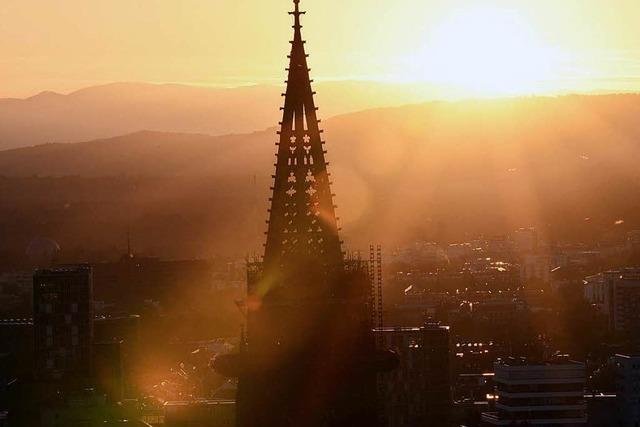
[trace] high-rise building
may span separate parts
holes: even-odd
[[[633,230],[627,233],[627,245],[630,251],[638,251],[640,248],[640,230]]]
[[[538,281],[544,283],[550,283],[550,276],[551,270],[550,257],[545,254],[527,254],[523,256],[520,266],[520,277],[523,282],[527,283],[531,281]]]
[[[640,339],[640,303],[640,268],[627,268],[603,272],[585,279],[584,294],[585,299],[598,308],[602,314],[606,315],[608,319],[609,329],[628,338]]]
[[[394,371],[379,374],[379,387],[381,394],[381,404],[384,408],[384,425],[391,427],[404,427],[424,425],[436,427],[446,427],[450,425],[452,403],[451,390],[449,327],[434,323],[428,323],[421,327],[386,327],[374,329],[382,348],[391,349],[399,356],[399,366]]]
[[[291,44],[290,61],[277,152],[265,250],[263,260],[249,264],[248,272],[247,325],[245,338],[239,355],[218,358],[214,367],[220,372],[239,377],[237,404],[238,426],[335,426],[376,425],[378,412],[376,402],[376,370],[379,365],[372,328],[371,286],[367,264],[358,260],[345,260],[339,237],[329,173],[319,126],[301,29],[300,0],[294,0],[294,36]]]
[[[519,254],[523,254],[532,253],[536,252],[538,248],[538,234],[536,228],[520,228],[514,232],[513,237],[513,242],[516,250]]]
[[[91,267],[87,265],[69,265],[37,270],[34,275],[33,282],[34,287],[33,296],[34,300],[33,311],[35,346],[35,371],[39,381],[62,381],[81,382],[91,378],[93,324],[92,289],[92,274]]]
[[[616,421],[615,425],[621,427],[635,427],[640,425],[640,356],[636,355],[635,356],[618,354],[614,358],[616,374]]]
[[[496,362],[494,380],[497,390],[496,412],[483,413],[482,418],[484,425],[511,426],[521,426],[530,425],[552,427],[585,426],[587,421],[584,396],[585,378],[585,364],[572,361],[565,357],[560,357],[549,361],[539,362],[516,358],[503,359]]]

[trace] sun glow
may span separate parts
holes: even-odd
[[[523,17],[511,10],[490,8],[474,8],[456,11],[430,34],[424,48],[413,60],[421,79],[425,79],[469,94],[487,96],[548,91],[552,80],[558,76],[557,57],[553,49],[544,46],[537,35]]]

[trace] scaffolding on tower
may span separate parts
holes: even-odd
[[[383,304],[382,285],[383,281],[382,268],[382,249],[381,245],[375,245],[371,244],[369,250],[369,277],[371,289],[371,319],[372,327],[377,328],[383,327]]]

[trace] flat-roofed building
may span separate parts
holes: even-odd
[[[495,377],[497,399],[494,412],[483,413],[482,418],[484,425],[513,426],[539,426],[543,427],[585,426],[587,421],[586,406],[584,398],[585,376],[585,364],[573,361],[565,357],[557,357],[552,360],[543,362],[531,361],[520,358],[512,358],[496,361],[495,366]]]

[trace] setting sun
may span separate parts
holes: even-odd
[[[425,48],[415,58],[423,78],[460,90],[467,94],[486,96],[528,93],[546,89],[549,81],[557,71],[557,58],[553,50],[543,45],[525,18],[511,9],[485,8],[471,8],[455,11],[434,29],[429,40],[425,41]]]

